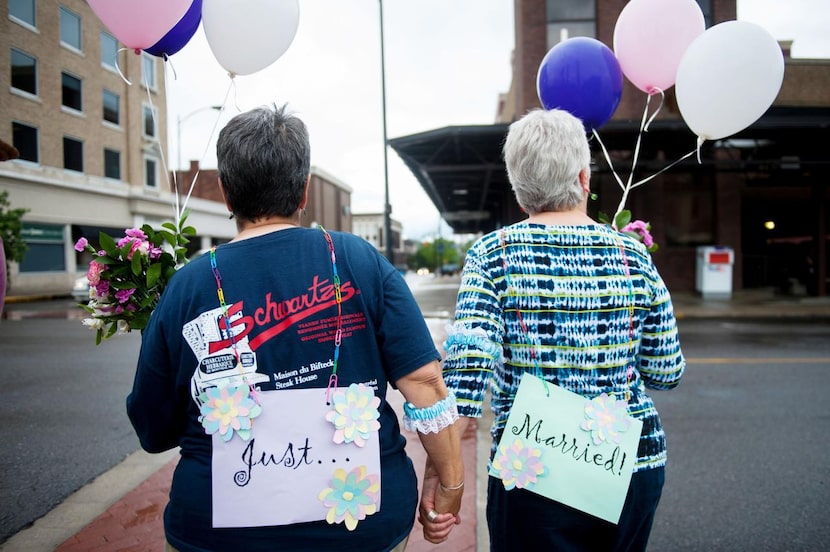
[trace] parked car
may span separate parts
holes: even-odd
[[[89,299],[89,295],[90,289],[89,282],[86,276],[78,278],[74,281],[73,287],[71,292],[72,296],[76,301],[86,303]]]

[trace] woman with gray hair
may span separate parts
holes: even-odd
[[[678,385],[685,366],[669,293],[643,244],[591,219],[587,213],[590,173],[590,150],[581,122],[567,112],[534,110],[511,125],[503,148],[507,171],[517,201],[529,218],[482,236],[470,249],[465,261],[453,325],[445,345],[444,377],[450,392],[456,396],[461,423],[481,416],[488,388],[494,415],[487,513],[492,551],[581,550],[645,550],[663,484],[666,455],[665,435],[653,402],[644,388],[670,389]],[[620,405],[617,423],[632,419],[642,423],[642,431],[629,437],[636,463],[618,455],[600,459],[588,432],[564,435],[565,419],[556,419],[535,423],[507,425],[511,411],[530,412],[519,408],[519,387],[524,378],[540,382],[540,390],[557,386],[580,396],[580,404]],[[592,509],[569,506],[541,488],[563,476],[552,466],[557,457],[606,470],[619,467],[619,475],[631,476],[630,483],[619,491],[620,514],[617,520],[598,517]],[[503,437],[528,437],[514,446],[539,452],[522,457],[499,445]],[[607,423],[606,417],[581,422],[601,437],[596,424]],[[604,502],[607,489],[599,488],[592,499]],[[560,480],[555,485],[577,487],[581,484]]]
[[[433,466],[433,486],[421,517],[426,540],[442,542],[456,522],[464,487],[456,404],[442,380],[438,353],[416,302],[399,272],[368,242],[352,234],[301,226],[300,217],[306,206],[310,172],[310,144],[305,124],[282,108],[260,108],[235,116],[222,130],[216,143],[220,186],[238,231],[235,238],[182,267],[166,288],[144,332],[133,390],[126,401],[129,416],[144,450],[157,453],[179,446],[181,451],[164,517],[168,550],[403,551],[414,522],[418,498],[417,481],[394,410],[387,400],[389,383],[404,395],[404,426],[417,432]]]

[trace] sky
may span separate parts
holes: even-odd
[[[236,113],[269,103],[285,104],[309,126],[313,164],[350,187],[353,213],[382,213],[385,199],[379,0],[300,0],[300,18],[296,36],[287,51],[268,68],[231,79],[215,58],[201,26],[192,40],[165,65],[168,106],[169,165],[177,165],[179,129],[181,133],[181,158],[184,165],[192,158],[206,168],[216,168],[215,143],[219,128]],[[389,139],[453,125],[491,124],[495,121],[498,95],[510,89],[512,52],[514,45],[513,0],[386,0],[383,5],[387,135]],[[758,23],[777,39],[793,39],[792,57],[830,58],[830,0],[738,0],[738,19]],[[387,152],[389,197],[393,219],[402,223],[404,237],[419,240],[436,236],[451,237],[451,232],[417,181],[391,147]],[[223,112],[211,110],[210,105],[225,105]]]

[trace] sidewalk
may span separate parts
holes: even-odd
[[[103,474],[68,498],[48,514],[14,536],[0,547],[3,552],[35,552],[56,550],[60,552],[109,552],[113,551],[160,552],[164,550],[162,516],[178,454],[175,450],[158,456],[137,451],[111,470]],[[463,523],[455,528],[448,542],[437,546],[423,540],[420,524],[416,521],[407,548],[408,552],[444,551],[487,552],[486,522],[484,518],[484,506],[486,498],[486,466],[489,449],[489,419],[482,419],[463,436],[462,444],[467,480],[461,514]],[[830,320],[830,297],[806,298],[776,296],[767,290],[751,290],[737,292],[729,299],[703,299],[695,294],[672,294],[677,320],[694,319],[801,319]],[[405,432],[408,452],[420,478],[424,460],[423,451],[415,433]],[[437,317],[426,319],[437,345],[443,341],[446,319]],[[402,395],[390,390],[389,399],[398,412],[402,412]],[[25,314],[21,310],[11,316]]]

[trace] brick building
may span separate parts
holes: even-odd
[[[790,43],[784,41],[785,79],[775,103],[759,121],[730,138],[703,144],[700,163],[689,158],[632,193],[626,205],[639,218],[650,221],[660,250],[653,256],[671,290],[693,292],[700,246],[724,246],[734,249],[733,288],[772,287],[783,293],[826,295],[828,276],[828,228],[830,196],[830,165],[824,145],[830,136],[830,60],[792,59],[789,55]],[[509,123],[540,104],[536,89],[536,75],[544,55],[565,36],[590,36],[613,48],[614,26],[627,0],[514,0],[515,41],[512,88],[499,97],[496,125],[447,127],[389,141],[412,171],[447,223],[458,233],[486,232],[523,218],[510,191],[501,155],[501,145]],[[653,175],[694,148],[695,137],[682,120],[671,88],[667,91],[665,105],[643,139],[635,178]],[[598,129],[616,170],[626,177],[647,96],[626,80],[620,104],[610,122]],[[592,141],[594,167],[591,185],[600,198],[590,206],[591,214],[614,212],[622,195],[598,145]],[[736,19],[736,0],[698,0],[708,26]]]

